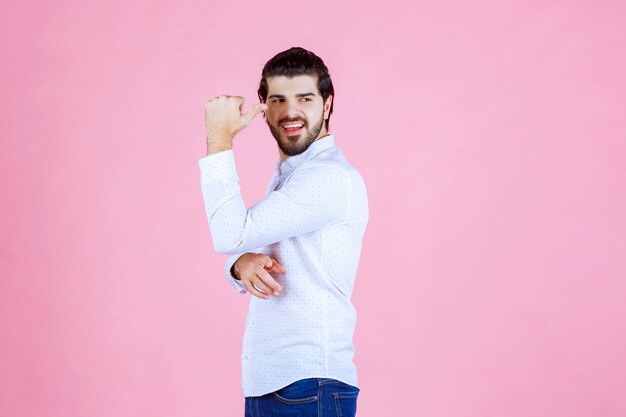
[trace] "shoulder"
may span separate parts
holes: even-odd
[[[357,169],[348,162],[340,148],[336,147],[332,147],[322,152],[313,159],[306,162],[306,163],[301,167],[309,172],[315,172],[324,175],[332,175],[362,178]]]
[[[299,184],[306,187],[309,192],[313,193],[317,192],[322,194],[344,192],[351,188],[352,176],[350,170],[334,161],[318,159],[314,161],[308,161],[297,169],[292,176],[291,182],[295,184]]]
[[[334,147],[322,153],[312,162],[319,167],[318,169],[325,171],[326,175],[333,176],[341,176],[350,182],[352,187],[361,188],[365,188],[364,178],[356,167],[349,163],[341,149],[337,147]]]

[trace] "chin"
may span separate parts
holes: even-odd
[[[293,143],[301,141],[306,136],[302,134],[298,134],[300,135],[289,136],[285,136],[285,141],[289,143]]]

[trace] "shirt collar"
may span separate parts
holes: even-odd
[[[323,151],[335,146],[333,133],[328,135],[314,141],[303,153],[289,157],[284,161],[278,160],[276,163],[276,168],[281,175],[292,171],[306,161],[311,159]]]

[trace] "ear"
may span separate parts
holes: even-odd
[[[323,111],[324,109],[324,118],[325,120],[328,119],[333,97],[331,94],[330,96],[328,96],[324,104]]]
[[[265,100],[263,100],[260,96],[259,99],[260,103],[261,103],[265,104]],[[265,118],[265,112],[267,111],[263,110],[265,111],[261,111],[262,117]]]

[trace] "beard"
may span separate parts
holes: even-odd
[[[304,132],[300,134],[291,136],[285,136],[280,127],[276,127],[267,122],[268,126],[280,149],[285,155],[292,156],[300,154],[307,150],[312,143],[316,140],[322,128],[324,121],[323,115],[320,120],[310,129],[308,129],[308,123],[302,119],[282,120],[279,124],[298,121],[303,123],[303,131],[306,127],[307,136],[304,136]]]

